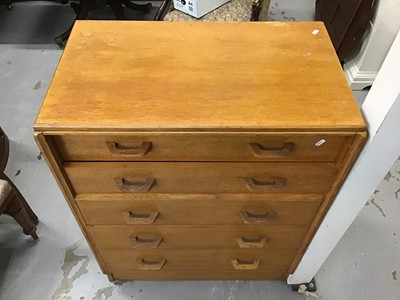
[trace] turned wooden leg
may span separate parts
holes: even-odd
[[[172,3],[172,1],[170,0],[163,0],[155,16],[154,20],[157,21],[162,21],[164,18],[170,7]]]
[[[109,0],[109,3],[114,13],[117,18],[117,19],[121,20],[125,20],[125,17],[123,9],[122,2],[119,0]]]
[[[27,213],[31,220],[34,224],[38,224],[38,218],[36,214],[33,211],[19,190],[15,185],[8,177],[8,176],[3,173],[0,173],[0,179],[7,180],[8,182],[11,186],[14,192],[14,193],[19,200],[19,201],[24,207]]]
[[[94,1],[95,0],[80,0],[79,2],[77,15],[73,23],[64,33],[59,36],[55,38],[55,41],[60,48],[61,46],[61,48],[65,46],[73,27],[75,20],[83,20],[87,19],[88,14],[91,7]]]
[[[151,3],[143,4],[138,4],[134,3],[129,0],[120,0],[125,6],[133,10],[144,11],[148,11],[152,8],[152,4]]]
[[[3,212],[14,218],[14,219],[23,229],[23,233],[27,235],[31,235],[34,240],[38,239],[36,232],[36,225],[32,221],[26,210],[24,205],[20,201],[20,200],[13,189],[7,199],[8,204]]]

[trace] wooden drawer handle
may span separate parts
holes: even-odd
[[[162,241],[163,238],[161,234],[155,233],[139,233],[130,236],[131,243],[133,248],[136,249],[154,249],[158,248],[158,247]]]
[[[142,142],[140,147],[136,148],[128,148],[123,146],[117,142],[106,142],[107,145],[112,155],[128,155],[134,157],[140,157],[144,156],[152,150],[152,142]]]
[[[158,211],[154,211],[147,213],[137,212],[127,211],[129,212],[124,212],[123,215],[127,224],[133,225],[138,224],[153,224],[156,220],[159,214],[159,212]]]
[[[249,211],[245,210],[247,211],[241,211],[241,216],[245,224],[256,224],[268,222],[268,221],[276,218],[278,214],[274,211],[267,211],[257,212]]]
[[[258,268],[260,261],[260,259],[242,259],[236,258],[231,260],[234,269],[241,270],[254,270]]]
[[[156,184],[156,179],[154,178],[148,178],[143,182],[130,182],[123,178],[115,178],[114,180],[116,184],[119,191],[124,192],[131,192],[144,193],[150,191],[152,187]]]
[[[140,258],[137,260],[141,270],[161,270],[164,266],[166,263],[166,259],[164,258]]]
[[[258,143],[250,143],[250,145],[253,151],[253,155],[256,157],[266,158],[269,157],[281,157],[286,156],[292,152],[293,152],[294,148],[294,143],[284,143],[282,147],[280,148],[267,148]]]
[[[272,177],[266,182],[261,182],[252,178],[245,178],[247,188],[252,192],[265,191],[278,191],[282,189],[285,185],[286,183],[286,179],[281,177]]]
[[[240,248],[264,248],[266,244],[269,239],[267,236],[263,237],[262,236],[256,237],[250,237],[238,236],[236,239],[237,242]]]

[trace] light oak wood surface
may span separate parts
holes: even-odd
[[[288,268],[296,252],[296,249],[279,249],[268,248],[264,249],[235,249],[227,250],[223,249],[209,250],[200,250],[196,249],[186,250],[151,249],[141,250],[102,250],[100,252],[107,266],[112,270],[127,271],[133,271],[137,270],[150,271],[146,269],[146,265],[156,265],[153,271],[190,271],[194,270],[203,271],[227,271],[236,270],[231,261],[238,258],[242,265],[250,265],[255,264],[257,259],[259,262],[258,267],[253,271],[282,271]],[[160,265],[164,262],[163,266]]]
[[[191,133],[142,133],[136,134],[132,132],[127,135],[89,135],[85,134],[75,135],[63,135],[54,137],[65,161],[188,161],[319,161],[334,162],[349,133],[344,133],[335,135],[331,133],[321,134],[293,134],[279,133],[275,134],[267,133],[234,133]],[[145,153],[144,143],[151,143],[150,150]]]
[[[285,272],[279,271],[265,271],[243,270],[219,271],[211,271],[213,272],[196,270],[188,271],[165,271],[161,272],[131,271],[122,271],[110,269],[112,273],[112,280],[119,280],[123,281],[130,280],[256,280],[254,279],[263,280],[285,280],[286,276]]]
[[[104,201],[94,200],[88,201],[76,200],[77,203],[87,225],[129,225],[126,219],[126,213],[130,212],[137,215],[141,214],[145,217],[149,217],[152,212],[158,212],[158,215],[153,224],[183,225],[188,224],[196,225],[207,224],[211,225],[234,224],[241,225],[245,224],[242,213],[247,211],[254,214],[260,214],[260,219],[265,219],[265,224],[290,224],[305,225],[311,222],[320,205],[320,196],[310,196],[311,201],[303,201],[300,199],[306,197],[297,197],[298,201],[285,201],[285,196],[277,195],[273,201],[271,197],[255,198],[248,196],[246,200],[209,200],[199,197],[197,200],[189,195],[180,199],[158,200],[120,200],[117,195],[108,200]],[[274,214],[274,218],[262,217],[266,213]],[[225,197],[229,199],[229,194]]]
[[[223,249],[248,248],[291,248],[297,249],[302,241],[304,235],[309,227],[306,225],[302,226],[296,225],[272,225],[221,225],[217,226],[209,225],[185,226],[179,225],[166,225],[162,226],[146,225],[130,227],[124,226],[88,226],[87,229],[89,234],[96,242],[97,247],[101,250],[119,250],[142,249]]]
[[[199,23],[169,22],[78,21],[73,31],[56,71],[34,126],[36,140],[101,268],[110,280],[148,279],[284,279],[294,271],[363,145],[366,138],[366,126],[352,95],[323,24],[316,22]]]
[[[181,163],[135,162],[123,163],[117,162],[97,163],[85,162],[69,162],[64,164],[64,169],[76,194],[101,193],[135,192],[137,187],[139,192],[160,193],[297,193],[325,193],[336,172],[334,164],[322,164],[307,163],[300,164],[256,163],[195,163],[189,162]],[[278,180],[282,178],[285,182],[279,184]],[[152,185],[147,185],[150,180],[154,181]]]
[[[202,130],[244,130],[248,129],[269,130],[295,129],[300,131],[313,130],[363,131],[365,126],[323,23],[313,22],[260,22],[244,23],[174,22],[77,21],[54,76],[35,124],[35,130],[105,130]]]

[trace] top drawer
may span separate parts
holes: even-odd
[[[228,133],[130,133],[123,135],[94,135],[88,134],[55,136],[56,142],[65,161],[317,161],[334,162],[348,136],[340,134],[286,134]]]

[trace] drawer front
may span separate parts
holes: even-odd
[[[164,271],[160,272],[132,271],[121,271],[112,269],[108,269],[112,274],[114,279],[123,281],[128,280],[281,280],[283,281],[287,279],[286,271],[263,271],[251,270],[217,271],[213,270],[212,272],[206,271],[190,270],[192,271]]]
[[[183,225],[147,226],[139,225],[132,227],[116,227],[86,226],[87,231],[95,242],[98,249],[103,250],[157,249],[230,249],[241,248],[245,249],[250,248],[292,248],[297,249],[302,241],[309,226],[255,225],[241,225],[234,226],[230,225],[212,226],[187,226]]]
[[[277,224],[306,225],[311,223],[320,204],[320,201],[254,201],[250,199],[246,201],[208,200],[193,200],[189,199],[171,200],[118,200],[115,197],[116,201],[97,201],[77,200],[77,203],[87,225],[149,225],[153,224],[158,225],[220,225],[225,224],[229,225],[258,224]]]
[[[136,161],[140,160],[151,161],[317,161],[334,162],[346,139],[346,135],[306,134],[231,134],[227,133],[219,134],[168,133],[138,134],[133,133],[128,135],[109,136],[103,135],[74,135],[54,136],[65,161]]]
[[[208,250],[168,250],[158,249],[117,251],[115,250],[103,250],[99,251],[108,268],[113,270],[126,271],[177,271],[191,270],[202,271],[235,271],[239,272],[244,271],[284,271],[288,269],[297,250],[295,249],[273,249],[264,249]]]
[[[76,194],[132,192],[133,193],[306,193],[325,194],[336,172],[334,164],[326,163],[322,164],[316,163],[214,163],[173,162],[169,163],[145,162],[131,162],[125,163],[119,162],[75,163],[64,163],[64,169],[69,178],[73,188]]]

